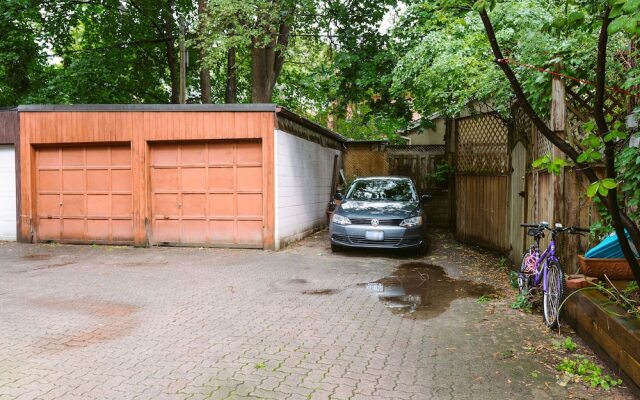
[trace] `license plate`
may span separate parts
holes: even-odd
[[[365,238],[368,240],[376,241],[380,241],[384,240],[384,232],[382,231],[366,231],[365,234]]]

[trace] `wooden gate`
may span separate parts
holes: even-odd
[[[507,251],[509,247],[507,222],[509,206],[509,177],[508,128],[496,114],[489,113],[475,116],[456,119],[456,236],[460,241],[469,242],[500,251]]]
[[[451,203],[450,180],[438,184],[429,178],[439,164],[449,162],[445,153],[445,145],[441,145],[396,145],[387,147],[389,175],[409,176],[415,183],[419,193],[432,195],[432,202],[425,207],[427,219],[432,226],[451,226]]]

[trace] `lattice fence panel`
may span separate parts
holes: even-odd
[[[435,144],[431,145],[391,145],[387,147],[388,154],[406,154],[415,153],[422,154],[420,153],[433,154],[444,154],[445,150],[445,144]]]
[[[595,90],[592,86],[569,80],[565,80],[565,87],[567,99],[571,103],[571,107],[580,119],[588,119],[592,114],[595,96]],[[626,104],[627,102],[627,97],[625,94],[616,92],[611,90],[606,90],[604,98],[604,108],[605,114],[615,120],[624,120],[627,112]]]
[[[536,138],[533,148],[533,160],[543,157],[545,155],[553,155],[553,144],[538,131],[537,129],[533,128],[534,134]]]
[[[497,116],[490,114],[485,114],[478,116],[464,118],[457,120],[457,159],[456,168],[458,172],[481,173],[491,173],[506,174],[509,170],[508,137],[508,128]]]
[[[567,138],[569,142],[572,146],[576,146],[580,147],[580,143],[586,134],[582,127],[585,121],[581,115],[576,114],[573,110],[569,109],[567,113],[567,119],[566,126]]]
[[[343,161],[346,178],[350,181],[358,177],[375,176],[380,176],[388,175],[389,171],[389,164],[387,154],[385,149],[371,148],[348,148],[344,154]]]

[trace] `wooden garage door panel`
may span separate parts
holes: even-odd
[[[263,247],[262,149],[260,142],[244,141],[219,141],[160,144],[151,148],[151,168],[150,173],[153,240],[157,243],[179,243],[229,245],[253,247]]]
[[[37,179],[36,185],[37,221],[37,239],[85,242],[121,243],[133,241],[133,210],[131,160],[130,147],[120,145],[106,146],[79,146],[36,149]]]

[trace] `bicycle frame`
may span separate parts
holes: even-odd
[[[542,279],[543,291],[546,293],[548,289],[547,270],[548,270],[547,266],[549,261],[558,261],[555,251],[556,250],[555,237],[553,233],[549,244],[542,254],[539,254],[539,239],[536,240],[536,246],[531,246],[530,252],[536,249],[536,258],[534,266],[535,273],[533,275],[534,279],[533,284],[535,286],[539,286]]]

